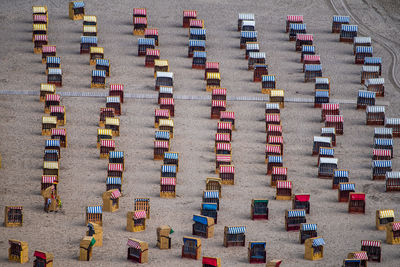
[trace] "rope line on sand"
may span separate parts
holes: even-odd
[[[83,92],[71,91],[69,92],[57,92],[60,96],[67,97],[85,97],[102,98],[108,96],[108,92]],[[257,102],[269,102],[269,95],[263,96],[227,96],[227,100],[232,101]],[[26,90],[19,90],[15,91],[11,90],[0,90],[0,95],[19,95],[38,96],[40,91]],[[211,95],[180,95],[178,94],[173,96],[177,100],[211,100]],[[144,94],[124,93],[124,98],[139,99],[157,99],[159,95],[155,94]],[[292,103],[314,103],[314,98],[310,97],[285,97],[285,102]],[[356,104],[358,101],[351,99],[331,99],[329,103],[350,104]],[[380,101],[378,99],[376,105],[381,105],[388,106],[391,104],[387,101]]]

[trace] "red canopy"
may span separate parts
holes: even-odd
[[[306,194],[304,195],[295,195],[295,201],[304,202],[308,202],[310,198],[310,195]]]
[[[351,194],[350,196],[350,200],[365,200],[365,194],[363,193],[358,193],[356,194]]]
[[[202,264],[207,264],[215,266],[217,266],[217,259],[215,258],[203,257],[202,262]]]

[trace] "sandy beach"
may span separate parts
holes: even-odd
[[[8,205],[21,205],[25,208],[23,228],[0,227],[0,266],[16,266],[7,260],[8,239],[16,239],[28,242],[30,262],[25,265],[32,265],[34,250],[48,251],[55,255],[54,266],[132,266],[126,259],[128,238],[136,238],[149,243],[149,266],[201,266],[201,261],[181,259],[182,237],[192,235],[193,214],[200,214],[201,199],[206,177],[218,177],[215,171],[214,138],[218,121],[210,119],[211,100],[175,100],[174,137],[171,142],[172,151],[179,152],[180,160],[175,199],[164,199],[159,196],[161,161],[153,161],[154,109],[158,107],[156,99],[127,98],[122,108],[120,137],[115,137],[117,150],[125,151],[124,195],[120,200],[120,209],[113,213],[103,212],[103,246],[94,248],[92,262],[78,262],[79,244],[87,229],[85,222],[85,206],[102,204],[108,161],[100,158],[96,140],[100,108],[105,106],[105,99],[92,97],[62,97],[61,102],[66,107],[68,147],[61,152],[59,193],[63,206],[63,212],[47,213],[43,211],[43,198],[40,193],[45,137],[40,134],[44,105],[36,95],[0,95],[0,152],[2,157],[0,203],[1,212]],[[337,201],[337,191],[331,189],[331,180],[317,178],[317,157],[311,157],[313,137],[319,135],[324,123],[320,123],[321,110],[313,108],[313,103],[286,103],[281,115],[284,140],[284,166],[288,168],[288,179],[293,181],[294,193],[311,193],[311,213],[307,215],[307,222],[318,224],[318,234],[326,241],[324,258],[316,262],[304,260],[304,245],[299,244],[299,232],[286,232],[284,225],[285,209],[292,209],[291,201],[274,201],[275,189],[269,186],[270,176],[266,176],[265,151],[265,103],[254,101],[227,101],[227,110],[236,112],[236,127],[232,142],[233,160],[236,170],[234,186],[223,186],[214,238],[202,240],[202,256],[221,257],[222,266],[247,266],[247,241],[266,241],[267,260],[283,259],[281,266],[340,266],[349,252],[360,250],[360,240],[382,240],[382,263],[369,262],[367,266],[398,266],[400,261],[400,246],[385,244],[386,233],[375,229],[375,213],[377,209],[395,209],[396,221],[400,215],[400,196],[398,192],[386,193],[384,182],[371,180],[372,149],[374,126],[365,126],[365,111],[356,109],[355,104],[340,104],[340,111],[344,118],[344,135],[338,136],[335,154],[341,168],[350,170],[350,181],[356,182],[356,191],[366,193],[366,211],[364,215],[347,213],[348,205]],[[168,59],[174,78],[174,96],[206,96],[211,94],[205,91],[204,71],[191,69],[192,60],[187,57],[188,29],[182,28],[182,10],[195,9],[207,28],[207,61],[219,61],[223,86],[228,89],[228,96],[261,96],[261,84],[252,82],[253,72],[248,71],[244,51],[239,49],[238,13],[254,13],[261,51],[266,52],[269,73],[277,76],[277,87],[283,89],[287,98],[313,98],[314,83],[305,83],[300,56],[284,31],[286,14],[303,14],[308,33],[314,34],[314,41],[323,66],[323,74],[331,79],[331,100],[356,100],[360,84],[360,65],[354,65],[353,45],[340,43],[338,34],[331,34],[332,16],[336,14],[329,1],[260,1],[194,1],[127,1],[85,0],[85,14],[97,16],[99,45],[105,48],[105,57],[111,61],[111,74],[106,83],[123,83],[127,94],[155,94],[153,68],[144,68],[144,57],[137,57],[137,36],[132,35],[132,8],[146,7],[149,26],[159,28],[161,59]],[[41,64],[41,56],[33,53],[32,32],[32,5],[47,4],[49,16],[49,43],[56,45],[63,72],[63,86],[56,92],[103,92],[107,90],[90,88],[91,70],[88,54],[78,54],[83,22],[68,19],[68,2],[59,0],[37,1],[0,1],[0,35],[5,37],[0,39],[0,90],[25,91],[40,91],[40,83],[46,83],[45,66]],[[369,28],[392,40],[400,57],[399,42],[394,36],[400,35],[399,8],[397,1],[351,0],[347,6]],[[386,117],[400,117],[399,92],[392,82],[390,65],[392,61],[390,53],[372,38],[375,56],[382,57],[385,82],[385,97],[377,100],[386,105]],[[151,217],[144,232],[126,232],[126,213],[133,210],[133,200],[139,197],[151,197]],[[223,226],[247,225],[245,247],[223,247]],[[254,221],[250,220],[250,205],[253,198],[269,198],[269,221]],[[156,228],[165,224],[173,228],[171,251],[156,248]],[[393,171],[399,170],[399,139],[394,139]],[[400,78],[398,67],[395,75]]]

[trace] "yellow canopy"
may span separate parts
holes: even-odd
[[[44,169],[59,169],[59,165],[57,161],[44,161],[43,166]]]
[[[41,83],[41,89],[39,90],[43,91],[50,92],[54,93],[56,89],[55,85],[53,84]]]
[[[97,24],[97,17],[93,15],[84,15],[84,19],[82,19],[86,22],[96,22]]]
[[[379,218],[389,218],[394,217],[394,210],[380,210],[379,213]]]
[[[112,131],[111,129],[107,129],[99,128],[97,132],[98,137],[100,135],[105,135],[112,136]]]
[[[46,24],[33,24],[33,31],[47,31],[47,28]]]
[[[284,90],[278,89],[272,89],[270,92],[270,96],[273,97],[284,97]]]
[[[121,119],[117,118],[106,117],[105,120],[105,125],[112,125],[119,126],[120,124],[120,120]]]
[[[57,124],[57,117],[55,116],[43,116],[42,119],[42,123],[45,124]]]
[[[167,126],[174,127],[174,123],[172,119],[159,119],[159,127],[162,126]]]
[[[84,25],[83,28],[83,32],[86,32],[93,33],[97,32],[97,27],[92,25]]]
[[[104,48],[102,47],[90,47],[90,53],[95,53],[104,54]]]
[[[32,9],[33,14],[43,14],[47,13],[47,6],[33,6]]]
[[[205,78],[210,79],[216,79],[221,80],[221,76],[219,72],[207,72],[207,77]]]
[[[155,66],[160,66],[160,67],[164,66],[168,66],[168,60],[155,59],[154,62]]]

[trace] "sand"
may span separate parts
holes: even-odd
[[[29,242],[30,265],[36,249],[55,253],[55,266],[131,266],[126,260],[126,240],[130,237],[149,242],[149,266],[200,266],[201,262],[181,258],[182,236],[191,235],[192,215],[200,212],[201,197],[206,177],[216,177],[213,147],[217,121],[210,119],[210,101],[190,101],[176,100],[175,129],[172,150],[181,153],[176,199],[160,199],[159,194],[160,162],[152,160],[154,132],[154,109],[158,106],[155,100],[127,99],[122,108],[120,137],[116,137],[117,148],[126,153],[123,193],[119,212],[103,214],[103,247],[95,247],[92,260],[89,264],[77,261],[80,240],[85,234],[85,207],[102,203],[101,196],[105,189],[107,161],[98,159],[99,152],[96,147],[96,134],[100,108],[106,104],[103,98],[62,97],[67,113],[68,148],[62,150],[59,191],[65,213],[44,213],[40,187],[45,137],[40,135],[43,106],[36,96],[0,96],[0,151],[2,156],[0,210],[7,205],[24,205],[24,226],[20,228],[0,228],[0,266],[14,266],[7,262],[8,239],[17,239]],[[356,190],[367,193],[366,215],[349,215],[346,204],[337,202],[337,191],[331,189],[331,181],[317,178],[316,158],[311,156],[313,136],[320,134],[320,111],[309,104],[287,103],[282,115],[285,146],[284,164],[289,170],[289,179],[294,182],[294,193],[311,193],[311,214],[307,216],[307,222],[318,224],[318,232],[326,241],[324,260],[318,262],[304,261],[304,246],[298,243],[298,232],[285,232],[284,227],[284,210],[291,208],[291,202],[273,200],[276,190],[268,186],[264,158],[265,141],[264,102],[228,102],[228,110],[235,111],[237,129],[233,134],[233,160],[236,167],[235,186],[224,186],[214,239],[202,239],[202,255],[221,257],[223,266],[243,266],[247,264],[247,247],[223,248],[223,226],[247,225],[246,241],[260,240],[267,241],[267,259],[283,259],[283,266],[339,266],[350,251],[359,251],[361,239],[379,240],[383,241],[382,266],[396,266],[399,260],[399,248],[385,244],[385,233],[375,229],[375,210],[390,207],[399,216],[399,193],[384,193],[384,183],[371,180],[371,163],[373,128],[365,126],[365,112],[356,110],[354,105],[340,105],[345,119],[344,135],[338,137],[335,153],[340,167],[350,169],[350,180],[356,183]],[[285,97],[313,97],[313,83],[304,83],[299,57],[284,31],[286,14],[304,14],[308,32],[314,34],[315,42],[323,64],[324,74],[331,78],[333,99],[355,99],[360,86],[360,66],[353,64],[352,46],[338,42],[338,35],[329,33],[334,12],[328,2],[310,1],[200,1],[123,1],[109,1],[85,1],[87,15],[97,15],[99,42],[111,64],[111,74],[106,83],[124,83],[126,93],[154,94],[153,69],[144,68],[144,58],[137,56],[137,37],[132,35],[132,7],[147,7],[150,26],[159,27],[161,58],[169,60],[174,76],[174,95],[207,96],[202,71],[191,69],[191,60],[187,58],[188,30],[181,27],[182,9],[197,9],[199,18],[204,19],[207,29],[207,59],[221,62],[222,85],[228,89],[228,96],[260,96],[261,84],[251,82],[252,72],[248,72],[244,51],[239,49],[239,34],[236,30],[238,12],[254,12],[261,50],[266,52],[270,73],[277,75],[278,87],[285,89]],[[46,79],[39,55],[33,55],[31,7],[43,3],[39,1],[1,1],[0,6],[1,36],[1,59],[0,90],[38,90]],[[101,89],[90,89],[89,55],[79,55],[79,44],[83,21],[68,20],[68,2],[46,1],[49,12],[49,39],[62,59],[63,85],[58,91],[105,92]],[[372,28],[389,37],[400,30],[392,0],[381,6],[375,1],[355,0],[348,6]],[[126,213],[133,209],[134,197],[151,197],[151,216],[145,232],[131,233],[126,231]],[[399,94],[389,80],[390,54],[374,42],[374,55],[383,57],[384,67],[386,112],[388,117],[399,117],[400,111],[397,102]],[[269,198],[270,217],[269,221],[250,221],[251,198]],[[156,248],[156,227],[168,223],[174,230],[171,251],[162,251]],[[394,149],[393,170],[399,170],[398,152]]]

